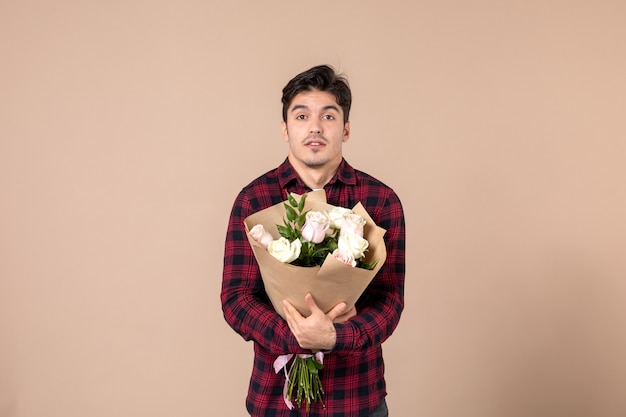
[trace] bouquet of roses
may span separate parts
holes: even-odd
[[[301,196],[289,195],[287,201],[268,208],[252,215],[244,220],[248,237],[259,266],[266,291],[276,311],[283,317],[282,300],[287,299],[305,316],[311,314],[304,302],[304,295],[311,292],[322,311],[328,311],[340,302],[345,302],[348,310],[352,307],[385,261],[386,253],[383,237],[385,230],[376,226],[360,203],[352,209],[333,206],[326,203],[324,190],[319,190]],[[323,391],[318,372],[323,368],[323,354],[319,351],[314,355],[282,355],[273,363],[277,373],[284,368],[286,375],[284,398],[286,403],[291,410],[293,398],[299,408],[304,401],[308,412],[312,402],[322,402]],[[288,372],[286,364],[295,358]]]

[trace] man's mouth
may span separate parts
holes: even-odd
[[[321,147],[326,145],[326,144],[324,140],[319,138],[311,138],[305,141],[305,146],[310,147]]]

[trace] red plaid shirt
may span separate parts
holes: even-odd
[[[326,410],[318,402],[311,405],[310,416],[347,417],[367,417],[386,395],[381,344],[390,336],[398,324],[404,305],[405,249],[405,226],[402,204],[393,190],[374,178],[353,168],[344,159],[335,175],[325,187],[328,204],[350,208],[360,201],[376,224],[387,230],[385,237],[387,252],[386,262],[356,304],[358,315],[343,324],[335,324],[337,339],[336,347],[324,357],[324,367],[320,376],[325,392],[324,399]],[[275,374],[272,363],[279,355],[291,353],[311,353],[300,347],[285,321],[274,310],[265,292],[258,266],[245,233],[244,220],[247,216],[285,200],[289,192],[303,194],[311,190],[301,180],[289,162],[285,160],[279,167],[254,180],[239,193],[233,206],[226,236],[221,300],[224,316],[229,325],[246,340],[254,341],[254,362],[246,404],[248,412],[255,417],[280,417],[305,415],[305,408],[289,410],[283,400],[284,373]]]

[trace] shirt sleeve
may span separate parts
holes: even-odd
[[[385,263],[369,285],[357,303],[357,316],[342,324],[335,324],[337,339],[333,352],[346,352],[365,348],[381,344],[390,336],[397,326],[404,307],[405,253],[405,223],[402,205],[397,195],[392,190],[385,201],[379,217],[376,221],[379,226],[387,230],[385,237],[387,256]]]
[[[221,301],[224,317],[228,324],[247,341],[253,340],[271,353],[278,355],[293,353],[307,353],[299,345],[289,328],[286,322],[274,309],[265,292],[259,268],[245,232],[244,219],[253,212],[248,198],[243,191],[238,196],[234,203],[228,225],[225,243],[223,276],[221,294]]]

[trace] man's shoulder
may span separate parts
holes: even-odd
[[[344,159],[339,167],[338,176],[345,184],[355,184],[358,186],[374,186],[379,188],[388,190],[393,192],[392,188],[382,181],[370,174],[360,169],[358,169],[353,166]]]
[[[236,204],[248,206],[253,210],[260,210],[277,203],[282,199],[282,194],[280,182],[281,180],[281,167],[271,169],[260,175],[251,181],[240,190],[237,199]]]
[[[384,182],[376,177],[366,172],[362,171],[358,169],[354,169],[355,176],[357,180],[357,184],[360,186],[364,186],[373,187],[379,188],[390,193],[395,193],[392,187],[388,185]]]
[[[278,178],[279,176],[278,172],[280,167],[275,168],[271,169],[260,175],[255,178],[242,188],[245,190],[250,190],[263,185],[270,184],[278,182]]]

